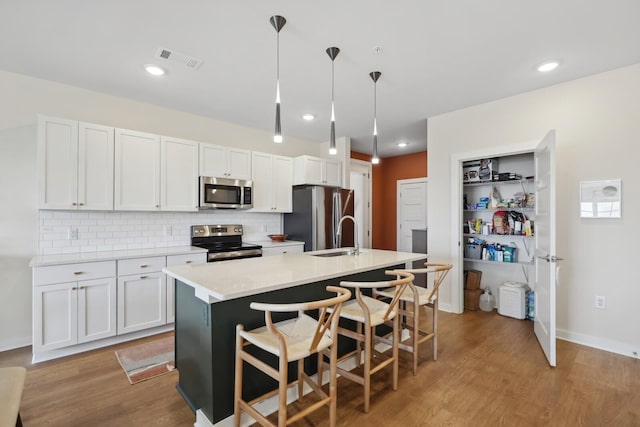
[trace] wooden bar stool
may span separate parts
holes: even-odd
[[[413,375],[417,375],[417,369],[419,349],[419,345],[429,340],[433,341],[433,359],[437,361],[437,332],[438,310],[438,292],[441,284],[451,268],[453,264],[435,263],[426,262],[425,268],[401,270],[415,275],[422,274],[427,274],[427,288],[417,286],[412,283],[406,287],[400,297],[400,315],[401,329],[407,329],[410,333],[409,339],[404,342],[398,342],[399,349],[412,353],[413,359]],[[420,307],[432,309],[432,328],[427,331],[420,329]],[[391,299],[397,296],[393,288],[376,291],[376,295]],[[381,339],[388,344],[392,344],[391,339]],[[407,306],[412,307],[410,311]]]
[[[329,405],[330,425],[335,427],[336,415],[337,347],[336,343],[338,322],[342,303],[351,297],[351,292],[343,288],[332,286],[326,286],[327,291],[337,293],[336,297],[312,302],[285,304],[271,304],[254,302],[249,305],[252,309],[264,311],[266,326],[245,332],[243,325],[238,324],[236,330],[235,383],[235,402],[234,407],[235,425],[240,427],[241,411],[244,411],[263,426],[276,426],[252,406],[274,395],[278,395],[278,426],[282,427],[292,423],[325,405]],[[278,389],[271,391],[248,402],[242,398],[243,361],[252,365],[277,381],[279,385]],[[319,374],[317,384],[304,372],[304,358],[324,350],[328,351],[330,356],[330,376],[329,395],[321,389],[322,378]],[[320,400],[291,417],[287,417],[287,390],[289,386],[298,384],[298,399],[302,398],[304,381],[320,396]],[[278,357],[280,367],[276,369],[246,351],[247,346],[255,346]],[[298,312],[298,317],[275,323],[272,322],[272,312]],[[297,367],[298,379],[288,384],[288,362],[298,361]],[[317,320],[306,314],[307,310],[319,310],[319,316]]]
[[[341,286],[354,289],[356,298],[348,301],[342,305],[340,317],[351,320],[356,322],[357,327],[356,331],[342,327],[337,328],[339,334],[356,340],[356,350],[342,356],[338,362],[356,354],[356,365],[360,367],[362,356],[364,354],[362,375],[338,367],[337,370],[340,375],[364,386],[364,411],[369,413],[371,382],[371,376],[391,364],[393,368],[393,390],[397,390],[398,382],[398,345],[392,344],[392,356],[385,355],[375,350],[375,344],[380,341],[380,337],[376,335],[376,327],[388,321],[393,320],[393,336],[397,337],[399,330],[397,312],[399,297],[414,279],[413,274],[407,272],[394,270],[385,272],[385,274],[399,277],[395,280],[372,282],[354,282],[344,281],[340,283]],[[380,288],[394,288],[397,295],[388,302],[378,300],[362,293],[362,289],[374,290]],[[319,377],[326,363],[321,363],[319,367]],[[372,366],[374,356],[381,361]],[[393,340],[397,344],[397,339]]]

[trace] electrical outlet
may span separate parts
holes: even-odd
[[[605,297],[603,296],[597,296],[596,294],[595,299],[595,307],[601,309],[605,309]]]
[[[77,240],[78,238],[78,230],[79,229],[70,227],[68,231],[68,240]]]

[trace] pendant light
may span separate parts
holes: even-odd
[[[276,79],[277,79],[276,86],[276,106],[275,129],[273,140],[276,143],[282,143],[283,139],[281,129],[280,106],[280,97],[279,74],[279,33],[286,23],[286,19],[283,17],[278,15],[274,15],[269,19],[271,24],[277,32],[277,56]]]
[[[378,164],[380,160],[379,161],[377,150],[377,89],[377,82],[380,76],[381,76],[381,72],[375,71],[369,74],[374,83],[374,112],[373,135],[373,153],[371,161],[372,164]]]
[[[341,50],[337,47],[330,47],[325,50],[332,62],[332,84],[331,107],[331,119],[330,138],[330,142],[329,155],[336,155],[337,153],[335,137],[335,119],[334,96],[334,61]]]

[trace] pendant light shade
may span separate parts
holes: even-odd
[[[381,75],[380,71],[374,71],[369,74],[374,83],[374,111],[373,134],[373,154],[371,160],[372,164],[378,164],[380,160],[378,157],[377,148],[377,134],[378,136],[377,127],[377,82]]]
[[[277,50],[276,83],[276,107],[275,126],[275,130],[273,140],[276,143],[280,143],[283,141],[281,129],[280,97],[279,72],[279,33],[286,23],[286,20],[283,16],[275,15],[270,18],[270,22],[276,31],[277,35]]]
[[[331,107],[330,142],[329,155],[336,155],[337,153],[335,137],[335,118],[334,95],[334,62],[336,58],[340,51],[339,47],[330,47],[325,50],[332,62],[332,84]]]

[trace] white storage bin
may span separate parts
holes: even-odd
[[[526,286],[519,286],[512,284],[505,284],[499,288],[499,304],[498,311],[500,315],[521,319],[526,319],[526,308],[525,306]]]

